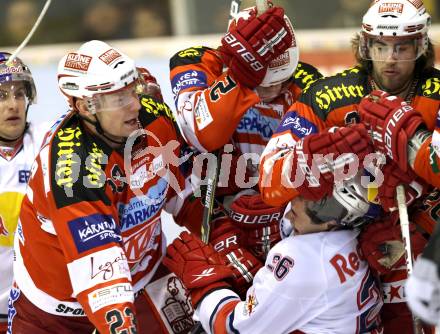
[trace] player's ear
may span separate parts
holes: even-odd
[[[79,114],[83,116],[89,116],[90,114],[89,110],[88,109],[84,100],[82,99],[76,99],[75,102],[75,107]]]

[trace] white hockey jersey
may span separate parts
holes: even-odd
[[[45,134],[49,127],[49,123],[43,123],[35,126],[31,124],[24,136],[22,144],[17,146],[12,152],[2,151],[0,155],[0,315],[7,315],[9,291],[11,287],[13,276],[13,246],[14,234],[17,224],[22,200],[26,191],[26,187],[30,174],[31,166],[42,143]]]
[[[382,303],[382,297],[365,260],[361,256],[358,250],[357,231],[342,230],[338,231],[314,233],[289,237],[276,244],[269,253],[264,267],[259,270],[254,279],[252,287],[248,290],[246,301],[241,301],[235,293],[226,289],[216,290],[203,299],[196,311],[196,316],[208,333],[268,333],[272,334],[287,333],[342,333],[346,334],[361,333],[381,333],[382,329],[379,314]]]

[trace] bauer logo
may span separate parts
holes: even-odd
[[[282,132],[288,130],[294,133],[297,137],[302,138],[308,135],[313,133],[317,133],[317,129],[315,125],[306,119],[296,114],[296,112],[289,112],[284,119],[282,125],[281,123],[280,129],[276,132]]]
[[[113,242],[121,242],[122,238],[120,234],[120,230],[113,218],[108,215],[95,214],[73,220],[68,223],[73,239],[79,253]]]
[[[64,67],[70,69],[75,70],[82,71],[86,72],[87,71],[92,59],[92,57],[80,54],[74,53],[69,53],[67,56],[66,61]]]
[[[104,63],[108,65],[120,57],[121,57],[121,54],[116,51],[117,50],[111,49],[99,56],[99,59],[103,61]]]

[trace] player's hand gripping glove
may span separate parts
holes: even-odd
[[[380,221],[374,222],[364,227],[359,237],[359,243],[363,254],[372,270],[381,275],[387,274],[395,268],[404,265],[405,261],[405,246],[402,239],[401,232],[401,228],[398,222],[398,215],[394,214]],[[410,235],[413,258],[420,254],[427,241],[420,232],[418,232],[415,224],[410,223]]]
[[[323,132],[309,135],[297,142],[293,150],[289,152],[285,160],[287,164],[291,163],[290,178],[293,187],[295,187],[304,199],[316,201],[332,194],[333,188],[335,181],[342,181],[341,177],[348,178],[354,176],[363,165],[364,158],[373,150],[370,138],[365,127],[361,124],[356,124],[351,126],[340,128],[333,128]],[[350,175],[345,174],[350,170]]]
[[[415,263],[412,273],[406,283],[405,290],[407,302],[412,312],[426,322],[434,325],[438,325],[440,321],[440,277],[439,273],[440,263],[440,229],[438,225],[422,254]]]
[[[260,259],[264,261],[268,252],[272,246],[281,240],[279,225],[284,213],[285,206],[272,207],[263,202],[260,194],[250,189],[248,190],[243,190],[234,197],[231,203],[227,205],[228,211],[231,218],[245,235],[244,242],[247,249]]]
[[[241,84],[253,89],[261,83],[266,73],[268,64],[274,59],[286,51],[293,44],[293,37],[289,25],[284,18],[284,10],[279,7],[271,7],[262,14],[258,16],[256,9],[248,11],[249,17],[239,17],[231,25],[228,32],[221,40],[222,45],[219,49],[223,61],[228,67],[233,78]]]
[[[227,216],[216,220],[211,233],[210,244],[212,244],[215,250],[227,258],[229,265],[233,272],[234,277],[226,281],[232,285],[234,291],[242,297],[246,296],[246,291],[252,284],[253,279],[257,271],[262,267],[262,263],[244,247],[243,242],[245,239],[246,235]]]
[[[426,189],[426,185],[410,168],[405,172],[399,168],[397,164],[392,161],[388,161],[382,169],[384,179],[378,190],[378,196],[380,200],[380,203],[383,209],[388,212],[397,210],[396,189],[398,185],[402,185],[405,187],[406,197],[406,204],[409,205],[422,195]]]
[[[215,250],[210,244],[205,244],[197,237],[185,231],[167,247],[167,253],[162,263],[171,271],[175,273],[181,280],[190,293],[192,303],[195,308],[202,299],[212,291],[221,288],[229,288],[230,286],[225,280],[234,276],[232,269],[227,264],[226,258]]]
[[[385,154],[399,165],[398,166],[404,171],[408,170],[408,161],[407,152],[408,142],[414,134],[419,126],[424,124],[421,114],[416,111],[401,98],[395,96],[391,96],[385,92],[376,90],[372,92],[367,96],[362,99],[359,105],[359,112],[362,123],[366,125],[373,139],[375,149]]]

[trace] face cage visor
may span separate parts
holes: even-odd
[[[138,102],[138,95],[142,92],[144,88],[141,81],[137,80],[129,85],[119,90],[108,93],[100,94],[96,94],[91,97],[85,98],[89,111],[93,113],[100,112],[109,112],[117,110],[124,109]]]
[[[421,34],[403,37],[385,36],[374,36],[363,33],[361,33],[359,47],[360,56],[366,60],[376,61],[380,62],[392,60],[397,61],[414,61],[416,60],[425,53],[427,45],[425,36]]]

